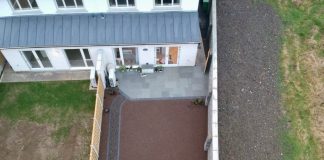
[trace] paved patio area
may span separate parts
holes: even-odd
[[[90,70],[76,71],[59,71],[39,72],[14,72],[11,67],[7,64],[4,70],[3,74],[0,78],[0,82],[26,82],[45,81],[52,81],[71,80],[89,80],[90,74]]]
[[[147,99],[154,98],[152,99],[174,98],[197,97],[202,97],[207,95],[208,85],[208,75],[204,75],[202,67],[180,67],[164,68],[164,71],[151,74],[148,73],[146,77],[141,77],[139,73],[135,72],[126,72],[122,73],[117,71],[116,75],[119,81],[119,87],[122,92],[131,99]]]

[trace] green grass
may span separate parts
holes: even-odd
[[[46,82],[24,83],[0,83],[0,117],[8,119],[14,123],[20,120],[25,120],[43,124],[51,124],[57,129],[53,134],[54,139],[58,142],[65,138],[68,134],[71,127],[81,118],[89,117],[89,115],[92,115],[95,99],[95,92],[89,91],[89,81],[70,81],[68,82]]]
[[[323,47],[318,44],[324,38],[324,0],[311,0],[299,1],[303,4],[294,4],[291,0],[287,1],[273,0],[265,0],[273,6],[280,16],[283,24],[282,45],[283,50],[280,57],[281,62],[280,69],[280,79],[282,98],[282,103],[284,107],[285,113],[282,121],[285,126],[287,126],[287,130],[283,130],[281,134],[281,139],[283,152],[283,159],[288,160],[315,160],[320,159],[319,145],[314,137],[312,130],[312,115],[310,110],[312,98],[310,91],[314,86],[311,82],[314,77],[310,69],[311,64],[303,59],[311,53],[310,51],[316,52],[318,57],[324,57]],[[310,44],[306,42],[313,39],[317,44]]]

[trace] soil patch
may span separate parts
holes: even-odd
[[[16,123],[11,123],[7,120],[3,119],[0,119],[0,155],[1,159],[6,160],[49,160],[53,159],[58,160],[84,159],[88,159],[88,149],[89,140],[84,139],[85,135],[80,128],[87,126],[82,125],[73,127],[70,131],[69,136],[63,142],[57,143],[53,140],[52,135],[55,130],[52,125],[38,124],[33,122],[19,121]]]

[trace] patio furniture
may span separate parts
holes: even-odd
[[[142,70],[142,73],[145,73],[143,74],[148,73],[154,73],[154,66],[151,64],[146,64],[141,66]]]

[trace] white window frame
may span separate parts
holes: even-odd
[[[135,8],[136,6],[136,0],[134,0],[134,7],[132,4],[130,7],[129,3],[129,0],[126,0],[126,5],[120,5],[118,4],[118,0],[114,0],[116,5],[117,6],[112,6],[109,1],[110,0],[107,0],[108,2],[109,7],[114,8],[121,8],[125,7],[130,8]]]
[[[90,54],[90,49],[88,48],[64,48],[62,49],[65,56],[68,64],[71,70],[86,69],[90,69],[95,67],[95,65],[92,59],[91,52]],[[85,65],[84,67],[75,67],[71,66],[70,62],[66,53],[65,50],[69,50],[70,49],[76,49],[80,51],[83,61]],[[83,49],[87,49],[89,53],[90,59],[86,59],[86,57],[85,57]],[[93,66],[88,66],[87,61],[90,60],[92,61]]]
[[[154,6],[157,7],[176,7],[181,6],[181,0],[178,1],[180,2],[176,4],[175,5],[174,0],[172,0],[172,3],[167,5],[164,4],[164,0],[161,0],[161,4],[156,4],[155,0],[154,1]]]
[[[154,50],[154,55],[155,65],[168,66],[178,66],[180,61],[181,46],[177,45],[173,45],[163,46],[157,45],[159,46],[155,46],[154,48],[155,52]],[[157,58],[156,52],[157,54],[156,49],[160,47],[164,47],[166,51],[165,56],[165,63],[163,64],[157,64],[156,61],[156,56]],[[178,49],[177,59],[177,63],[173,64],[169,64],[169,48],[171,47],[177,47]]]
[[[82,6],[78,6],[76,0],[72,0],[74,1],[74,7],[72,6],[66,6],[66,4],[65,0],[62,0],[63,6],[60,6],[58,5],[56,0],[55,1],[55,3],[58,9],[77,9],[84,8],[84,4],[83,0],[81,0],[82,2]]]
[[[115,61],[116,68],[119,68],[120,66],[124,66],[128,67],[133,66],[131,67],[135,68],[139,67],[140,63],[139,54],[139,48],[134,46],[124,46],[122,47],[114,47],[112,48],[115,60],[114,63]],[[138,58],[137,61],[138,59],[138,64],[132,65],[125,65],[124,60],[124,55],[123,48],[136,48],[136,58]],[[118,49],[120,54],[120,59],[122,63],[122,65],[117,65],[117,59],[116,54],[114,49]]]
[[[27,0],[29,7],[30,8],[22,8],[20,4],[19,0],[15,0],[15,1],[17,4],[19,8],[20,9],[16,9],[14,6],[14,4],[12,4],[11,0],[8,0],[8,2],[13,10],[16,11],[22,11],[35,10],[39,10],[39,7],[33,7],[32,6],[30,0]],[[39,5],[38,4],[36,0],[37,6]]]
[[[52,62],[49,56],[48,55],[47,51],[43,49],[39,49],[35,48],[37,49],[29,49],[19,50],[20,53],[30,70],[54,70],[54,67]],[[45,51],[46,55],[48,58],[52,66],[53,67],[44,67],[44,66],[40,59],[39,60],[39,56],[36,53],[36,51]],[[30,63],[29,61],[23,52],[25,51],[31,51],[36,60],[40,67],[38,68],[33,68]]]

